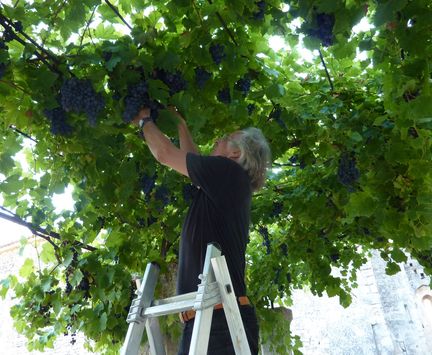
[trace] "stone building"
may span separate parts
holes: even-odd
[[[395,275],[389,276],[385,274],[385,262],[380,257],[378,252],[374,252],[368,262],[361,269],[358,274],[358,288],[353,291],[353,303],[346,309],[340,306],[337,298],[315,297],[304,291],[295,291],[293,299],[293,319],[291,328],[294,334],[300,335],[303,342],[303,353],[309,355],[363,355],[391,355],[396,354],[419,355],[427,355],[432,354],[432,293],[430,287],[430,278],[425,275],[423,270],[416,260],[410,259],[404,264],[400,264],[402,271]]]
[[[429,287],[430,279],[415,260],[409,259],[407,263],[401,265],[403,271],[393,276],[385,275],[385,262],[374,252],[368,263],[363,266],[358,274],[358,288],[353,291],[353,304],[346,309],[340,306],[337,298],[316,297],[305,291],[294,291],[292,312],[293,316],[292,327],[293,333],[301,336],[303,343],[302,352],[306,355],[387,355],[394,354],[425,355],[432,354],[432,293]],[[13,302],[9,293],[5,300],[0,300],[0,334],[1,354],[7,355],[42,354],[62,354],[85,355],[89,354],[83,346],[84,340],[82,335],[78,334],[75,339],[76,343],[72,346],[70,337],[61,337],[55,344],[54,349],[48,349],[43,353],[27,351],[24,337],[17,334],[12,325],[9,309]],[[0,247],[0,281],[10,273],[17,273],[25,257],[35,257],[34,248],[27,247],[23,256],[19,254],[20,242],[11,242]],[[270,354],[267,350],[262,354]]]

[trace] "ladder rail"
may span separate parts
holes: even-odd
[[[145,307],[149,306],[153,297],[156,286],[157,279],[159,272],[159,267],[153,263],[149,263],[146,268],[143,279],[143,281],[138,292],[141,297],[139,307]],[[146,322],[140,322],[135,320],[130,322],[124,344],[121,350],[121,355],[137,355],[139,352],[140,345]],[[133,315],[131,318],[130,317],[131,313],[128,314],[128,319],[134,319]]]
[[[223,256],[211,259],[212,266],[218,282],[223,305],[223,308],[236,355],[251,355],[250,349],[237,301],[232,284],[225,257]]]

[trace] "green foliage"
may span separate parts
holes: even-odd
[[[175,104],[183,113],[198,145],[206,152],[218,136],[250,125],[261,128],[271,144],[274,163],[267,186],[254,197],[247,273],[249,293],[257,307],[264,339],[270,339],[277,351],[292,347],[297,353],[301,342],[289,332],[289,323],[270,310],[274,304],[289,306],[292,290],[305,287],[317,295],[338,296],[345,308],[351,303],[350,289],[356,286],[356,272],[366,260],[369,249],[378,249],[388,263],[387,272],[394,275],[406,258],[404,252],[410,252],[432,275],[432,181],[431,136],[432,121],[431,72],[431,4],[427,1],[268,1],[264,13],[257,15],[258,7],[243,1],[112,1],[114,9],[105,2],[90,0],[72,2],[54,1],[15,2],[15,6],[2,5],[0,12],[1,47],[0,62],[4,71],[0,78],[0,193],[4,200],[3,207],[15,212],[15,218],[31,223],[44,236],[51,240],[40,248],[41,267],[27,260],[18,274],[1,281],[0,296],[12,289],[19,302],[11,310],[17,329],[29,338],[29,349],[48,348],[59,334],[81,331],[94,342],[93,351],[116,353],[126,333],[125,319],[133,291],[130,274],[143,272],[148,261],[158,261],[166,271],[175,266],[182,223],[188,203],[182,193],[186,179],[156,163],[134,128],[122,121],[129,87],[146,79],[150,96],[164,106]],[[65,117],[73,132],[67,136],[54,135],[44,111],[56,109],[61,86],[69,78],[89,79],[95,92],[102,93],[105,105],[95,125],[90,125],[85,114],[66,112]],[[315,34],[318,13],[334,16],[331,45],[324,48]],[[69,186],[73,186],[74,210],[56,213],[50,197]],[[187,83],[186,88],[175,92],[155,74],[157,69],[180,73]],[[160,109],[158,124],[169,136],[175,136],[175,122],[167,110]],[[199,66],[212,75],[201,89],[196,83],[195,70]],[[284,38],[287,48],[276,52],[269,45],[269,38],[276,35]],[[224,46],[224,58],[216,65],[209,50],[216,43]],[[311,60],[302,59],[299,42],[312,49],[320,49],[322,62],[316,51]],[[247,95],[236,89],[236,82],[247,75],[252,81]],[[353,34],[352,29],[364,16],[374,27]],[[140,182],[143,176],[156,176],[155,187],[145,192]],[[217,101],[218,92],[227,87],[231,98],[230,104]],[[22,149],[29,166],[23,166],[13,158]],[[340,172],[341,158],[347,157],[351,172]],[[265,248],[260,230],[265,226],[270,234]],[[163,327],[169,332],[176,320],[169,318]],[[15,35],[12,41],[3,42],[10,28]],[[363,60],[355,58],[358,49],[366,52]],[[22,31],[10,24],[21,20]]]

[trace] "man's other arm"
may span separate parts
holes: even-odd
[[[180,144],[180,149],[186,152],[191,152],[195,154],[200,154],[198,148],[195,144],[193,140],[192,136],[182,115],[177,111],[175,107],[171,106],[170,105],[169,109],[172,113],[176,115],[179,120],[178,125],[178,132]]]
[[[152,154],[158,162],[173,169],[178,172],[189,177],[186,164],[186,156],[187,152],[177,148],[159,129],[152,121],[145,123],[142,131],[146,142]],[[142,109],[132,123],[137,125],[140,119],[149,116],[149,109]]]

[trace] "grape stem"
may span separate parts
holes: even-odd
[[[117,8],[108,0],[105,0],[105,2],[114,12],[123,22],[132,32],[133,29],[127,22],[119,12]]]
[[[331,88],[331,92],[335,91],[334,90],[334,87],[330,76],[325,62],[321,51],[319,48],[319,53],[321,61],[324,67],[326,74],[328,80]]]
[[[89,29],[89,26],[92,21],[95,11],[98,5],[94,6],[92,13],[88,21],[87,22],[86,27],[83,32],[80,39],[80,47],[81,49],[82,45],[85,34],[87,31],[88,30],[91,40],[92,38],[91,33]]]

